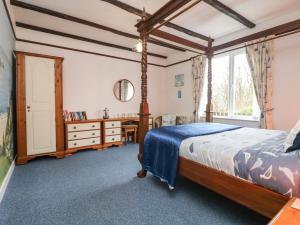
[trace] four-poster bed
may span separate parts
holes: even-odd
[[[178,174],[204,186],[212,190],[265,216],[271,218],[284,206],[289,199],[289,197],[270,190],[261,186],[256,185],[236,177],[185,158],[180,156],[178,160]],[[141,80],[141,89],[142,101],[140,105],[140,116],[139,149],[138,158],[143,167],[143,149],[145,136],[148,130],[149,107],[147,101],[147,41],[150,34],[156,35],[162,33],[157,29],[165,23],[173,19],[201,1],[181,0],[171,0],[150,17],[143,16],[142,19],[136,26],[143,44],[141,67],[142,71]],[[263,31],[217,46],[212,46],[212,40],[209,40],[207,46],[196,47],[196,49],[204,51],[207,57],[208,65],[208,99],[206,109],[206,122],[212,122],[213,118],[212,93],[212,58],[215,51],[221,50],[271,35],[276,35],[294,31],[300,28],[300,20],[292,22]],[[160,35],[160,37],[179,43],[178,39],[172,37],[172,35]],[[144,168],[138,172],[138,177],[142,178],[146,176],[147,172]],[[181,11],[174,16],[170,15],[181,9]],[[188,42],[187,46],[191,47],[190,43]],[[188,6],[182,10],[183,6]],[[171,19],[165,19],[169,17]]]

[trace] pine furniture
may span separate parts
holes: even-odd
[[[121,129],[122,124],[122,120],[117,118],[113,118],[115,119],[104,119],[103,122],[103,148],[105,148],[113,146],[123,146]]]
[[[137,141],[137,136],[138,126],[136,125],[122,125],[122,130],[124,133],[125,139],[125,143],[127,143],[129,139],[129,135],[132,134],[133,134],[133,142],[136,143]]]
[[[66,154],[68,154],[76,152],[79,150],[90,149],[95,149],[97,150],[102,149],[102,120],[100,119],[98,120],[89,120],[79,121],[65,122],[65,126],[66,146]]]
[[[62,86],[62,68],[63,58],[54,56],[45,55],[23,52],[16,52],[17,59],[16,66],[16,116],[17,128],[16,132],[17,136],[17,153],[16,164],[25,164],[30,160],[40,156],[48,155],[60,158],[64,157],[64,135]]]
[[[269,223],[268,225],[293,225],[300,224],[300,210],[296,209],[290,206],[298,199],[296,198],[291,198],[286,204],[279,212]]]

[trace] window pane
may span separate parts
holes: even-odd
[[[254,112],[253,111],[254,104],[256,103],[255,98],[253,84],[250,72],[250,70],[245,53],[241,54],[239,54],[234,56],[234,115],[241,116],[253,116]]]
[[[225,56],[223,57],[219,57],[212,60],[212,66],[213,80],[212,91],[213,93],[212,100],[214,115],[217,116],[228,116],[229,96],[229,56]]]

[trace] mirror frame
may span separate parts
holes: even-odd
[[[133,84],[130,80],[123,78],[118,80],[114,83],[113,88],[113,93],[116,99],[121,102],[124,103],[131,101],[134,97],[135,95],[135,88]],[[123,101],[116,96],[115,91],[115,87],[116,83],[121,82],[119,81],[123,81],[124,80],[128,81],[132,86],[133,88],[133,93],[132,97],[128,100],[127,101]]]

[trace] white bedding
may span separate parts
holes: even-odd
[[[210,135],[201,136],[189,138],[184,140],[181,144],[180,149],[180,156],[185,158],[199,163],[219,170],[231,175],[235,176],[234,167],[234,162],[233,158],[242,148],[253,146],[268,139],[272,138],[282,133],[287,133],[283,131],[271,130],[248,128],[242,128],[236,130]]]

